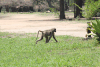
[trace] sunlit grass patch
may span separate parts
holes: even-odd
[[[55,42],[53,38],[51,39],[49,43],[46,44],[45,41],[45,39],[41,41],[38,42],[38,44],[35,44],[35,41],[36,37],[34,35],[36,34],[31,34],[32,35],[34,36],[30,36],[30,34],[24,34],[24,35],[17,34],[13,33],[1,33],[0,31],[0,66],[3,67],[16,67],[14,66],[19,67],[48,67],[46,66],[53,67],[98,67],[100,66],[99,62],[100,64],[100,48],[99,43],[96,47],[95,45],[96,41],[97,40],[93,39],[86,41],[88,40],[82,40],[82,38],[76,37],[66,36],[68,35],[62,36],[56,36],[56,38],[58,41],[58,43]],[[3,36],[5,37],[2,37]]]

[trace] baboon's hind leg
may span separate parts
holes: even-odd
[[[48,43],[49,42],[48,37],[49,36],[45,37],[46,39],[46,43]]]
[[[48,40],[49,42],[52,36],[51,34]]]
[[[43,38],[43,36],[41,36],[41,38],[36,41],[36,45],[37,43],[37,42],[42,40]]]

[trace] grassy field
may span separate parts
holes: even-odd
[[[35,34],[23,34],[7,33],[1,33],[0,31],[0,67],[99,67],[100,65],[100,45],[98,44],[96,44],[96,40],[95,39],[87,40],[89,41],[83,40],[82,39],[82,38],[67,36],[56,36],[56,37],[59,42],[57,44],[52,38],[49,43],[47,43],[46,45],[45,40],[38,42],[38,44],[35,44],[35,38],[36,40]]]

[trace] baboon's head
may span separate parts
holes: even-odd
[[[53,32],[56,32],[56,28],[52,28]]]

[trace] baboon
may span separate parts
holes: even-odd
[[[56,42],[58,42],[55,37],[54,32],[56,32],[56,28],[52,28],[52,29],[41,31],[40,29],[38,32],[36,40],[37,40],[36,42],[37,45],[37,42],[42,40],[44,36],[46,38],[46,42],[47,44],[53,35],[53,39],[54,38]],[[37,41],[38,36],[39,32],[42,32],[41,38],[39,39]],[[48,36],[49,36],[49,37],[48,38]]]

